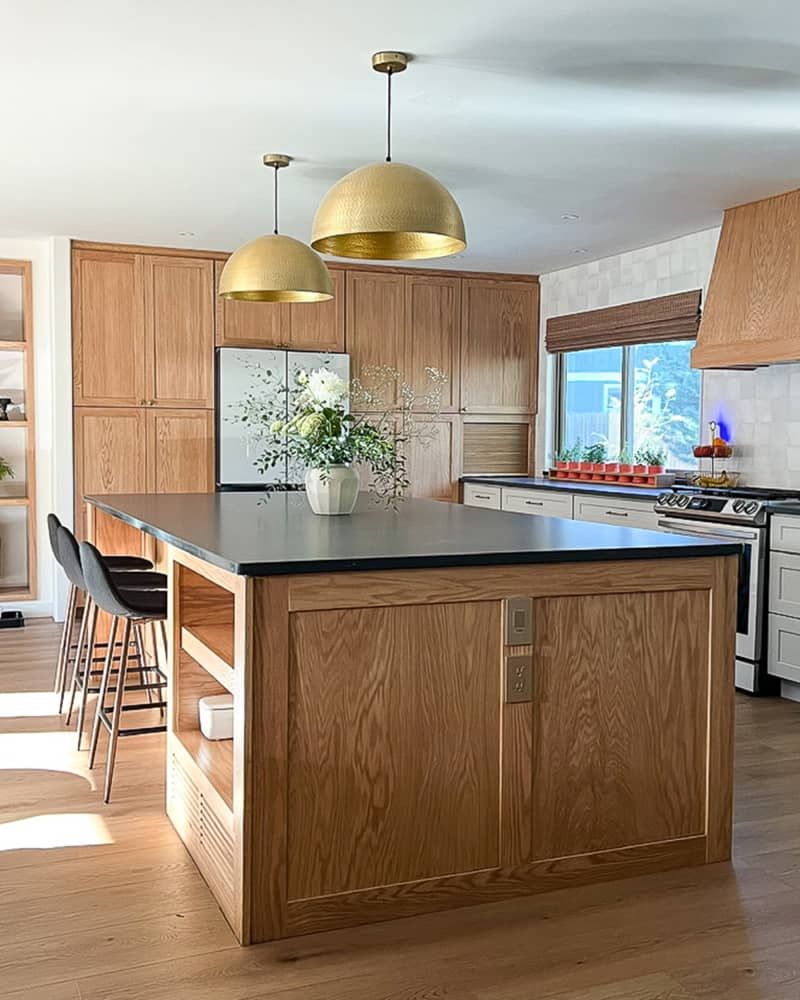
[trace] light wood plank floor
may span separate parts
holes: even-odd
[[[121,742],[112,806],[103,807],[98,789],[101,773],[90,774],[59,719],[48,691],[58,632],[52,624],[36,624],[0,634],[0,997],[25,1000],[439,1000],[800,1000],[800,705],[739,698],[735,863],[653,876],[243,949],[239,949],[197,871],[162,812],[163,754],[159,736]]]

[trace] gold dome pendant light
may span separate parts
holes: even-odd
[[[274,168],[274,234],[259,237],[238,248],[228,259],[220,276],[219,293],[223,298],[258,302],[316,302],[331,299],[334,293],[331,275],[322,259],[310,247],[298,240],[278,233],[278,170],[289,165],[291,157],[281,154],[264,154],[263,164]]]
[[[401,52],[377,52],[372,57],[373,70],[387,74],[387,153],[385,162],[374,163],[354,170],[336,183],[321,202],[314,220],[311,245],[317,251],[339,257],[380,260],[405,260],[441,257],[458,253],[466,247],[465,227],[459,207],[449,191],[431,175],[411,165],[391,161],[391,83],[393,74],[406,70],[409,56]]]

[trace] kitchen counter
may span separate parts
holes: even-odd
[[[525,488],[548,489],[568,493],[580,494],[613,495],[654,500],[663,492],[664,488],[652,488],[622,484],[614,484],[586,481],[556,480],[544,477],[509,476],[497,475],[467,475],[461,477],[461,482],[481,483],[509,488]]]
[[[363,497],[350,517],[316,517],[302,495],[213,494],[88,497],[87,535],[106,553],[147,554],[169,577],[166,811],[241,944],[248,944],[730,858],[738,545],[646,531],[413,500],[391,513]],[[233,739],[210,741],[199,730],[198,699],[228,693],[233,697]]]
[[[87,498],[91,505],[160,540],[234,574],[253,576],[431,567],[501,565],[714,556],[738,553],[736,544],[705,541],[669,534],[545,517],[533,518],[518,514],[501,514],[437,501],[405,500],[396,512],[377,505],[363,493],[353,516],[321,517],[311,513],[304,493],[255,494],[247,491],[214,494],[142,494]]]

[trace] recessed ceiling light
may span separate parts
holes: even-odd
[[[580,216],[577,214],[570,213],[566,213],[561,215],[561,220],[571,222],[579,220]]]
[[[193,237],[197,234],[196,233],[191,231],[183,231],[178,234],[181,237]]]
[[[575,254],[585,254],[589,252],[588,248],[576,248],[571,251]]]

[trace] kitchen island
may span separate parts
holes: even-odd
[[[245,944],[677,867],[722,861],[730,858],[737,545],[593,524],[488,511],[431,501],[406,501],[397,513],[377,507],[363,495],[352,517],[315,517],[301,494],[226,494],[89,497],[89,534],[105,552],[142,552],[156,557],[169,573],[170,654],[166,810],[240,941]],[[199,732],[197,698],[227,691],[234,699],[234,740],[210,742]]]

